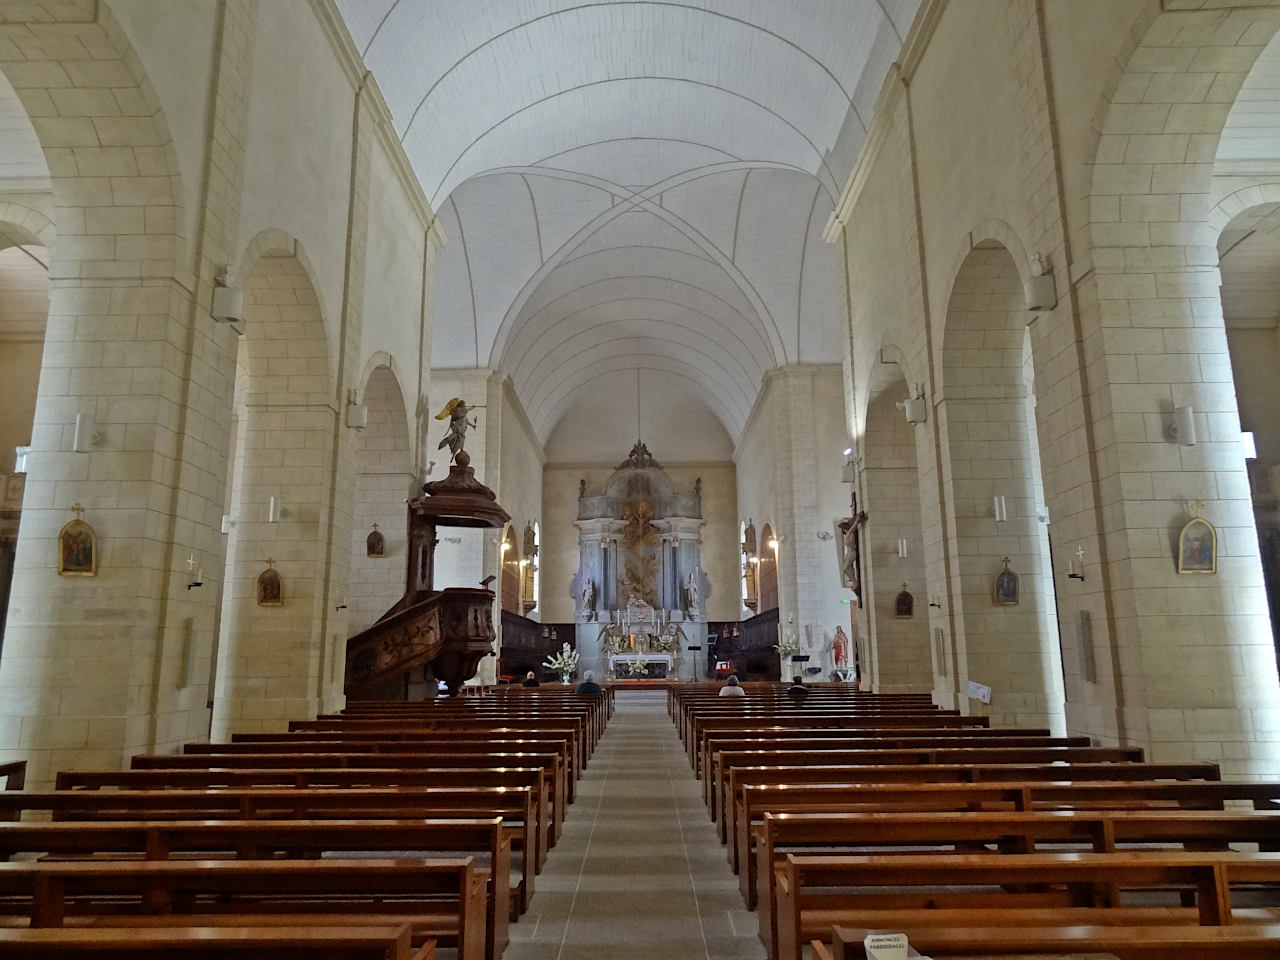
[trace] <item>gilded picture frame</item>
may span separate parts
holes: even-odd
[[[1177,574],[1217,574],[1217,529],[1207,520],[1201,517],[1195,517],[1184,525],[1179,533],[1177,555]]]
[[[63,525],[58,536],[57,573],[61,576],[97,576],[99,549],[96,533],[89,523],[78,517]]]

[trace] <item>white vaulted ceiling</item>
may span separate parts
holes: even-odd
[[[509,373],[542,442],[591,395],[619,381],[661,384],[664,395],[709,409],[736,443],[768,369],[786,363],[839,362],[847,315],[841,250],[823,242],[820,234],[861,146],[875,99],[920,0],[337,0],[350,32],[382,90],[405,149],[450,241],[436,263],[432,363],[438,367],[494,367]]]

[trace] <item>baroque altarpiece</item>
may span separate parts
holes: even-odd
[[[621,676],[661,675],[693,677],[695,667],[688,646],[706,647],[705,603],[712,587],[701,564],[701,530],[703,525],[700,482],[690,492],[679,491],[643,442],[637,442],[624,462],[618,465],[600,494],[590,496],[584,485],[580,491],[577,522],[580,565],[571,585],[576,607],[577,645],[583,667]]]

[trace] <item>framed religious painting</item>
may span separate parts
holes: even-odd
[[[267,569],[262,572],[257,579],[257,604],[261,606],[282,606],[282,581],[278,572],[270,565],[273,561],[268,561],[269,565]]]
[[[1214,526],[1207,520],[1200,516],[1196,516],[1185,524],[1180,532],[1178,541],[1177,570],[1178,574],[1216,574],[1217,535]]]
[[[386,546],[385,536],[379,531],[377,523],[373,523],[372,530],[368,535],[366,539],[366,556],[372,558],[384,558]]]
[[[1006,557],[1002,559],[1004,567],[995,577],[993,587],[993,605],[1010,606],[1019,604],[1019,577],[1015,572],[1009,569],[1010,560]]]
[[[63,526],[59,533],[58,542],[57,573],[61,576],[96,576],[98,568],[98,542],[94,528],[81,517],[85,509],[77,502],[70,510],[76,514],[75,518]]]

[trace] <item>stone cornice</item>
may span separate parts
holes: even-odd
[[[854,166],[841,192],[840,197],[824,229],[823,236],[828,243],[835,243],[848,223],[858,199],[890,130],[895,108],[912,80],[950,0],[924,0],[919,10],[898,57],[885,78],[872,113],[872,120]]]
[[[412,206],[428,233],[438,245],[443,245],[446,238],[399,139],[395,134],[393,120],[376,80],[363,61],[333,0],[310,0],[310,5],[331,44],[337,59],[357,95],[366,97],[371,126]]]

